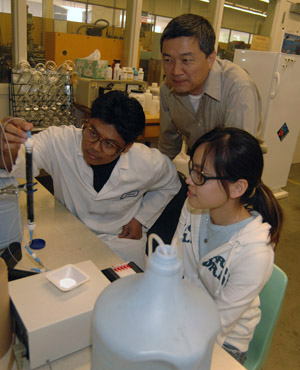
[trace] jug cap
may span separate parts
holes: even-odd
[[[177,274],[180,270],[182,268],[182,264],[178,257],[177,249],[173,246],[164,244],[162,240],[155,234],[150,234],[148,242],[150,254],[152,250],[152,243],[154,238],[159,244],[156,249],[155,252],[150,255],[148,265],[149,269],[163,275],[170,275]]]

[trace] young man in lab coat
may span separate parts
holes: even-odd
[[[143,269],[145,256],[146,232],[159,216],[167,204],[180,189],[180,184],[174,164],[156,149],[151,149],[143,144],[133,143],[145,128],[145,117],[142,107],[136,99],[130,98],[124,93],[116,90],[107,93],[95,100],[91,109],[91,117],[81,129],[71,126],[51,127],[33,136],[33,164],[34,176],[38,175],[40,169],[44,169],[52,176],[55,196],[61,202],[116,253],[125,260],[135,261]],[[27,135],[26,131],[32,129],[32,124],[16,119],[5,124],[4,120],[6,134],[9,141],[14,165],[10,174],[19,177],[25,177],[24,145]],[[6,166],[11,168],[11,164],[6,154]],[[8,154],[8,149],[4,143],[5,153]]]
[[[161,37],[161,47],[163,67],[166,78],[160,89],[160,134],[158,148],[172,159],[180,152],[182,145],[182,134],[186,139],[187,148],[191,149],[195,141],[205,133],[216,127],[221,125],[238,127],[247,131],[259,139],[261,132],[261,102],[258,91],[253,80],[247,72],[237,65],[229,61],[216,58],[215,43],[215,33],[210,23],[200,15],[190,14],[183,14],[171,20],[165,29]],[[267,149],[262,147],[263,152]]]

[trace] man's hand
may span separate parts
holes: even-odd
[[[123,230],[121,234],[119,234],[119,238],[134,239],[139,240],[137,239],[141,239],[142,235],[142,224],[134,218],[132,218],[132,219],[127,225],[123,226]]]
[[[0,136],[1,140],[0,144],[3,149],[4,158],[0,157],[0,167],[5,168],[4,162],[6,166],[10,171],[12,167],[11,159],[8,153],[11,153],[12,159],[14,164],[17,157],[18,150],[23,142],[24,144],[27,139],[27,131],[31,131],[33,127],[32,123],[25,122],[19,118],[5,117],[1,123],[2,127],[0,129]],[[7,140],[5,139],[3,131],[5,131],[5,133]]]

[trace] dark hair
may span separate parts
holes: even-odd
[[[215,40],[215,33],[211,25],[208,20],[201,16],[193,14],[183,14],[175,18],[170,21],[164,30],[161,37],[160,42],[161,52],[162,50],[164,40],[173,39],[179,37],[195,37],[198,41],[199,49],[204,52],[207,58],[214,50]]]
[[[191,151],[191,160],[198,146],[204,143],[209,143],[207,144],[201,166],[203,168],[206,159],[211,152],[214,158],[213,160],[216,176],[225,177],[230,180],[219,180],[228,195],[229,193],[228,186],[228,182],[235,182],[240,179],[245,179],[248,183],[248,188],[242,196],[240,202],[245,205],[246,209],[250,211],[255,210],[259,212],[263,218],[264,222],[268,222],[271,226],[270,235],[270,242],[277,246],[283,219],[282,210],[277,200],[270,189],[263,183],[261,179],[263,168],[263,155],[258,140],[253,136],[247,132],[238,128],[218,126],[214,129],[206,133],[195,142]]]
[[[111,125],[113,125],[126,144],[134,142],[138,136],[142,134],[145,128],[145,115],[141,104],[134,98],[130,98],[127,93],[117,90],[112,90],[100,96],[92,103],[91,112],[91,118],[95,118],[99,119],[105,123]]]

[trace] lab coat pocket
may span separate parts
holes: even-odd
[[[113,201],[109,199],[105,200],[92,200],[90,203],[89,209],[89,213],[94,213],[101,216],[105,215],[109,212],[111,205]]]
[[[131,212],[133,207],[135,209],[139,207],[140,201],[139,191],[138,190],[134,190],[126,193],[123,193],[118,199],[114,199],[112,202],[112,211],[115,212],[122,212],[122,214],[126,213]]]

